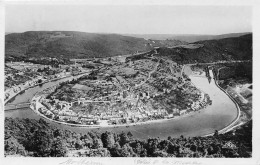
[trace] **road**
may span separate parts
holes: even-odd
[[[197,63],[183,64],[186,65],[190,65],[188,66],[195,65],[212,65],[217,64],[232,63],[238,63],[249,62],[253,62],[250,60],[235,60],[231,61],[222,61],[207,63]]]
[[[240,108],[238,104],[233,97],[228,94],[224,89],[220,87],[216,81],[218,77],[219,73],[219,71],[221,68],[218,69],[218,74],[214,82],[215,82],[216,86],[222,91],[233,101],[236,106],[237,110],[238,114],[237,112],[237,117],[227,126],[220,130],[219,129],[219,133],[225,133],[232,130],[232,129],[236,128],[239,123],[236,122],[239,120],[241,113],[241,112]],[[248,61],[233,61],[229,62],[228,61],[224,62],[220,62],[223,63],[227,63],[246,62]],[[197,65],[195,64],[185,64],[182,69],[181,74],[184,75],[182,74],[186,65],[192,66],[190,65]],[[215,63],[207,63],[207,64],[211,65],[216,64],[218,64],[218,62],[213,62]],[[210,76],[214,77],[212,70],[210,71],[211,75]],[[204,135],[206,136],[210,136],[214,134],[215,133],[211,133],[211,134]],[[198,76],[192,76],[195,77],[200,77]],[[204,64],[205,64],[205,63],[201,63]]]
[[[153,50],[148,50],[150,51],[136,53],[134,54],[128,54],[122,55],[112,56],[115,57],[130,57],[139,55],[147,53],[152,51]],[[79,60],[81,62],[87,60],[91,60],[88,58],[84,58],[86,59],[70,59],[70,61],[78,62]],[[110,57],[106,57],[104,58],[108,58]],[[95,58],[98,59],[100,58]]]
[[[238,125],[240,124],[236,122],[239,120],[241,113],[240,107],[239,106],[235,99],[226,91],[218,85],[217,81],[215,79],[214,83],[215,81],[216,86],[228,96],[234,103],[237,109],[237,117],[227,126],[220,130],[217,131],[222,134],[232,130],[233,129],[237,127],[237,125]],[[211,74],[210,76],[214,77],[212,70],[210,70],[210,74]],[[212,136],[213,134],[214,133],[206,135],[204,136]]]
[[[158,66],[159,66],[160,62],[160,61],[159,59],[156,65],[153,70],[149,72],[148,77],[147,79],[143,81],[139,84],[134,87],[136,88],[143,85],[145,83],[150,79],[151,75],[152,74],[156,71]]]

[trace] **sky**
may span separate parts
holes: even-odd
[[[93,5],[37,5],[8,4],[5,9],[6,16],[5,17],[5,32],[12,32],[37,31],[43,30],[50,31],[76,31],[105,33],[136,34],[219,34],[243,32],[252,32],[252,12],[250,6],[182,6],[139,5],[139,6],[128,5],[123,6]]]

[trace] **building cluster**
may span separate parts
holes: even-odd
[[[47,80],[40,76],[37,77],[32,79],[30,79],[25,82],[18,85],[15,85],[11,87],[6,89],[5,92],[5,101],[8,100],[24,90],[36,85],[40,84],[38,83],[41,82],[41,83]],[[40,79],[41,81],[39,81]]]
[[[72,74],[74,75],[81,74],[83,70],[70,66],[66,65],[66,68],[68,68],[68,70],[59,68],[54,68],[50,66],[45,65],[35,64],[23,62],[11,62],[6,64],[5,71],[5,101],[7,101],[19,93],[29,88],[52,80],[57,79],[63,78],[71,75]]]
[[[157,60],[146,59],[142,59],[135,61],[129,61],[126,63],[115,63],[110,59],[102,60],[98,59],[99,70],[93,71],[88,76],[71,81],[56,90],[56,87],[50,88],[39,94],[40,99],[34,99],[33,105],[34,109],[47,117],[61,122],[85,125],[102,125],[125,124],[143,122],[150,120],[173,118],[173,117],[183,115],[191,111],[195,111],[207,105],[207,97],[202,93],[197,99],[198,90],[192,89],[190,83],[182,83],[182,81],[178,84],[176,76],[174,77],[175,70],[180,68],[165,67],[162,63]],[[190,99],[189,104],[180,106],[175,100],[171,100],[165,101],[166,97],[174,93],[175,89],[181,95],[191,94],[192,98]],[[159,74],[159,78],[150,76],[153,73]],[[134,82],[136,79],[140,79],[139,83]],[[174,64],[167,63],[168,67]],[[168,110],[170,107],[171,111]],[[115,65],[110,65],[112,63]]]
[[[6,64],[7,66],[16,70],[22,71],[26,70],[30,70],[36,72],[37,72],[38,69],[44,69],[42,68],[47,67],[46,65],[36,64],[31,63],[27,62],[11,62]]]
[[[37,111],[38,111],[47,117],[59,121],[69,123],[89,125],[104,125],[123,124],[127,124],[147,121],[149,120],[171,118],[188,113],[190,109],[184,109],[180,110],[176,108],[173,109],[173,113],[169,114],[162,106],[156,109],[152,107],[152,104],[144,103],[143,100],[148,100],[151,98],[156,97],[158,94],[157,92],[156,95],[151,95],[149,91],[144,91],[137,94],[127,90],[115,93],[106,98],[110,98],[105,100],[105,97],[95,98],[97,99],[87,98],[79,98],[71,102],[62,101],[53,97],[53,99],[46,99],[48,93],[52,93],[55,89],[55,87],[49,89],[49,91],[41,94],[43,96],[41,100],[39,100],[39,105]],[[203,93],[197,102],[195,102],[191,105],[191,109],[195,111],[200,107],[204,105],[206,97],[205,98]],[[82,107],[82,111],[75,111],[76,107]],[[92,113],[89,113],[89,109],[90,103],[92,108]],[[166,89],[163,93],[168,93]],[[199,107],[196,106],[198,103]]]
[[[207,98],[203,92],[201,92],[200,95],[199,100],[196,101],[191,104],[191,109],[194,111],[198,110],[207,106],[209,100],[208,96]]]

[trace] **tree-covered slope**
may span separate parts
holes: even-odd
[[[201,41],[193,43],[193,44],[198,45],[196,44],[201,45],[196,48],[191,48],[193,49],[181,47],[173,48],[159,48],[158,51],[159,52],[158,56],[166,56],[170,58],[175,61],[186,63],[205,62],[213,62],[221,60],[252,60],[252,34],[242,36],[238,37],[228,38],[217,40],[209,40]]]
[[[133,53],[137,51],[146,51],[151,49],[146,40],[139,38],[129,37],[113,34],[101,34],[78,32],[38,32],[31,31],[33,32],[18,33],[14,33],[6,35],[5,45],[6,51],[6,56],[17,56],[24,55],[36,57],[63,57],[74,58],[99,57],[103,57],[116,55]]]
[[[86,157],[90,156],[115,157],[251,157],[252,149],[252,122],[248,123],[235,131],[220,135],[216,132],[214,136],[204,137],[182,137],[176,138],[168,137],[167,139],[151,138],[144,140],[135,139],[130,132],[117,134],[112,132],[105,132],[101,133],[89,131],[84,134],[80,134],[67,130],[63,130],[52,127],[43,120],[5,118],[5,156],[12,156],[16,155],[23,156],[49,157],[72,156],[82,156]]]
[[[137,51],[142,52],[148,51],[157,46],[173,46],[182,44],[186,43],[176,40],[158,41],[146,40],[142,38],[138,38],[113,34],[102,34],[79,32],[61,31],[63,32],[51,31],[28,31],[30,32],[6,34],[5,39],[5,53],[7,57],[15,57],[19,56],[34,57],[45,57],[68,58],[77,58],[100,57],[105,57],[119,55],[129,54],[137,52]]]

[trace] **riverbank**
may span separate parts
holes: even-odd
[[[204,110],[206,108],[203,108],[197,111],[192,111],[186,114],[180,116],[167,119],[147,120],[149,121],[133,123],[125,124],[107,125],[92,125],[76,124],[70,123],[54,120],[48,117],[41,113],[37,110],[36,110],[31,106],[30,105],[30,109],[36,114],[40,116],[45,119],[58,124],[61,124],[73,127],[77,127],[94,128],[109,128],[126,127],[144,125],[146,125],[158,123],[170,121],[182,118],[183,117],[187,117],[195,114],[196,113],[200,113],[200,110]]]
[[[224,133],[228,132],[232,130],[237,127],[236,125],[235,125],[237,121],[238,121],[241,114],[241,112],[240,108],[238,104],[233,97],[229,95],[227,91],[226,91],[221,87],[218,85],[217,80],[213,77],[215,77],[217,76],[213,74],[212,70],[210,70],[210,75],[213,79],[216,86],[223,92],[232,100],[235,105],[237,109],[237,115],[235,119],[229,124],[225,127],[217,131],[220,133]],[[202,137],[210,136],[214,135],[214,131],[213,133],[207,134]],[[186,66],[184,64],[182,71],[184,71]],[[237,123],[238,127],[239,126],[242,124]],[[198,89],[202,91],[201,89],[196,86]],[[191,82],[194,86],[196,85]],[[190,63],[189,66],[191,66]],[[188,75],[191,76],[193,75]],[[231,129],[232,127],[233,129]]]
[[[214,79],[214,81],[217,87],[222,91],[233,101],[236,106],[237,110],[237,115],[235,119],[227,126],[220,130],[217,131],[222,134],[228,132],[232,130],[233,129],[229,129],[234,126],[234,123],[235,125],[237,121],[238,121],[241,114],[241,112],[240,108],[238,104],[233,97],[229,95],[228,92],[227,92],[222,88],[218,85],[217,81]],[[211,133],[211,134],[204,135],[204,137],[209,136],[211,136],[215,133]],[[235,126],[234,128],[236,128]]]
[[[64,77],[60,77],[56,78],[40,83],[36,84],[32,86],[30,86],[26,88],[25,88],[22,90],[18,92],[17,93],[6,100],[4,101],[4,105],[6,105],[8,103],[14,98],[18,95],[31,88],[33,88],[37,86],[45,84],[51,82],[56,81],[67,78],[72,77],[76,77],[74,76],[70,74],[71,75],[68,75]],[[75,76],[79,76],[90,72],[88,71],[81,73],[78,75]]]
[[[219,89],[220,89],[234,102],[237,108],[238,112],[236,119],[235,118],[233,122],[231,122],[231,124],[219,131],[221,133],[225,133],[233,130],[249,122],[252,119],[248,119],[250,120],[246,122],[239,122],[241,114],[241,110],[242,111],[238,103],[226,90],[219,86],[220,85],[217,82],[217,80],[215,80],[215,83],[217,87],[219,87]],[[218,69],[217,75],[214,76],[218,78],[215,79],[218,79],[219,74],[219,70],[221,69]],[[209,136],[212,134],[207,135]]]
[[[56,81],[61,79],[70,77],[72,75],[69,75],[64,77],[52,79],[51,80],[36,84],[23,89],[24,90],[22,90],[18,92],[17,93],[6,100],[5,99],[4,105],[5,105],[11,100],[19,94],[27,90],[36,86],[38,86],[49,82]]]
[[[94,125],[76,124],[71,123],[55,120],[50,118],[41,113],[31,105],[30,108],[33,112],[42,117],[53,122],[60,124],[62,124],[74,127],[78,127],[95,128],[99,128],[114,127],[112,128],[119,127],[125,127],[134,126],[150,124],[159,123],[168,121],[183,117],[196,113],[197,113],[201,112],[199,111],[206,108],[205,107],[200,109],[196,111],[191,111],[187,113],[176,117],[153,120],[150,120],[142,122],[130,123],[126,124],[106,125]],[[30,100],[34,100],[36,105],[38,104],[42,104],[38,101],[41,99],[41,96],[36,96],[36,95]]]

